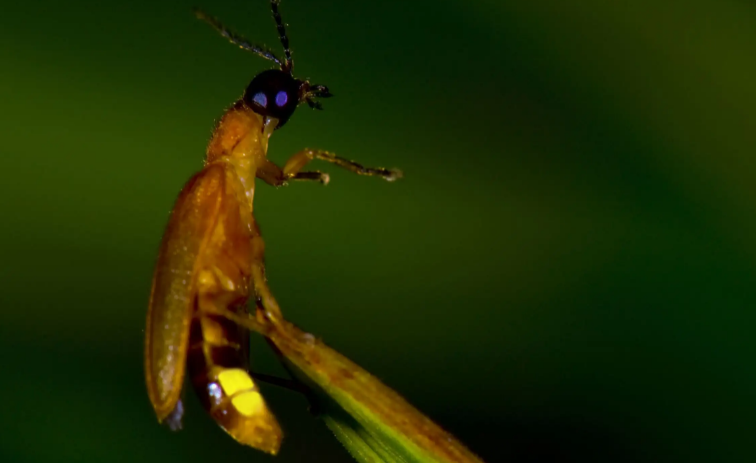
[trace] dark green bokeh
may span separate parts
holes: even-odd
[[[393,185],[319,166],[333,174],[331,186],[297,184],[277,190],[260,185],[255,209],[266,240],[270,281],[288,317],[369,369],[458,436],[488,461],[752,461],[756,392],[753,285],[756,280],[756,163],[756,7],[739,1],[532,2],[495,0],[385,1],[370,2],[285,0],[282,10],[290,32],[298,74],[329,85],[335,95],[318,114],[303,108],[271,141],[270,156],[279,162],[303,146],[323,147],[368,164],[403,168],[407,178]],[[155,422],[142,379],[142,332],[154,258],[171,206],[184,181],[199,168],[213,122],[267,63],[230,46],[191,15],[191,1],[137,2],[14,2],[0,15],[0,88],[3,166],[0,190],[2,257],[0,345],[3,361],[0,461],[27,462],[351,461],[323,426],[307,414],[305,400],[283,390],[264,389],[287,433],[277,460],[233,443],[190,398],[185,431],[173,435]],[[265,0],[198,3],[252,39],[278,45]],[[279,373],[275,360],[259,340],[253,347],[257,370]]]

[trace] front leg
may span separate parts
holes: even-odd
[[[328,174],[316,171],[304,171],[289,173],[288,174],[274,163],[266,159],[264,164],[257,169],[256,176],[267,183],[273,186],[282,186],[289,180],[299,180],[316,181],[327,185],[330,179]]]
[[[387,181],[394,181],[402,177],[402,172],[396,169],[375,168],[365,167],[354,161],[339,157],[334,154],[324,150],[316,150],[307,148],[290,157],[284,166],[283,171],[284,176],[296,176],[302,174],[312,175],[314,172],[300,172],[305,165],[314,159],[325,161],[336,165],[359,175],[374,176],[378,176],[383,178]]]

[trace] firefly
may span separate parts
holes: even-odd
[[[283,320],[280,309],[266,282],[264,259],[264,243],[253,215],[253,202],[256,178],[272,186],[283,186],[293,179],[329,183],[328,173],[302,170],[312,160],[326,161],[360,175],[375,176],[392,182],[401,176],[398,170],[366,167],[323,150],[303,149],[292,156],[280,167],[267,158],[269,138],[277,130],[284,126],[299,106],[305,103],[313,109],[322,109],[320,99],[333,96],[328,87],[295,77],[288,36],[279,11],[280,0],[270,0],[270,6],[284,54],[283,60],[267,47],[254,44],[228,29],[217,20],[201,11],[194,12],[234,45],[273,62],[277,68],[262,71],[253,78],[240,98],[227,109],[217,124],[207,148],[204,167],[185,184],[176,201],[161,243],[153,278],[145,334],[145,370],[148,395],[158,419],[174,429],[180,429],[183,411],[181,397],[185,376],[189,379],[202,404],[216,422],[238,442],[271,454],[278,453],[282,438],[281,428],[267,405],[248,367],[248,330],[235,323],[228,313],[255,318],[260,323],[279,323]],[[250,299],[256,304],[252,315],[247,311]]]

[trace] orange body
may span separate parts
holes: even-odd
[[[275,454],[280,446],[282,432],[250,375],[247,364],[247,334],[241,326],[251,327],[261,333],[284,322],[280,310],[266,282],[264,264],[264,245],[253,216],[253,203],[256,177],[276,187],[290,180],[307,180],[328,183],[329,175],[316,171],[301,171],[306,164],[317,158],[361,175],[376,176],[392,181],[400,177],[400,171],[366,167],[323,150],[306,149],[294,154],[281,169],[267,159],[268,139],[274,130],[282,127],[301,103],[320,110],[319,99],[332,96],[327,87],[295,78],[289,42],[279,10],[280,0],[269,1],[285,57],[281,60],[269,49],[252,43],[229,30],[218,21],[201,11],[194,12],[235,45],[277,64],[279,68],[262,71],[253,78],[239,101],[227,110],[216,127],[207,149],[205,167],[188,182],[179,195],[163,238],[154,275],[145,334],[145,369],[148,394],[159,421],[166,422],[173,428],[180,428],[183,410],[181,395],[186,372],[205,407],[223,429],[241,443]],[[250,296],[254,296],[256,310],[254,319],[246,311]]]
[[[249,375],[247,363],[247,334],[220,314],[224,310],[246,315],[249,297],[271,299],[266,288],[260,288],[252,280],[264,282],[263,243],[253,217],[254,180],[257,175],[284,178],[281,170],[266,159],[268,139],[278,121],[257,114],[239,101],[226,112],[216,128],[208,147],[205,167],[187,183],[178,197],[162,242],[154,276],[146,328],[145,370],[148,393],[159,420],[178,427],[181,417],[181,393],[187,368],[194,387],[206,408],[224,430],[241,443],[275,454],[278,450],[282,436],[279,425],[268,409],[257,387]],[[279,318],[275,301],[263,315],[271,319]]]

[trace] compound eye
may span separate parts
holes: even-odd
[[[275,102],[278,107],[282,107],[286,106],[286,105],[289,100],[289,96],[287,92],[283,90],[280,90],[276,95]]]
[[[266,95],[262,92],[259,92],[254,95],[253,100],[256,103],[261,107],[263,108],[267,108],[267,99]]]

